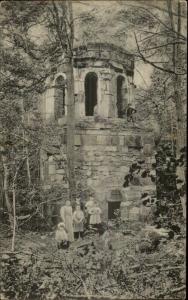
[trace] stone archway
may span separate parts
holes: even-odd
[[[86,75],[85,80],[85,115],[88,116],[93,116],[94,114],[94,109],[97,104],[97,86],[98,78],[95,72],[90,72]]]
[[[119,75],[118,74],[116,83],[117,85],[117,93],[116,97],[117,113],[117,117],[119,118],[123,118],[125,113],[125,109],[127,104],[126,93],[127,95],[127,89],[126,84],[125,77],[121,75]]]
[[[120,208],[122,200],[123,200],[121,192],[119,189],[113,189],[115,190],[111,190],[109,199],[108,200],[108,220],[112,220],[117,218],[118,217],[117,212],[121,213],[120,212]]]

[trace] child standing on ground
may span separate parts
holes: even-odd
[[[77,204],[76,209],[73,214],[73,224],[75,239],[78,239],[80,237],[82,238],[83,237],[83,233],[84,227],[83,229],[84,221],[84,214],[79,205],[78,206]]]
[[[57,229],[55,234],[55,238],[57,242],[58,249],[67,249],[69,246],[68,236],[66,228],[65,229],[65,224],[62,222],[58,224]]]
[[[93,206],[90,210],[90,223],[91,227],[92,227],[98,230],[99,232],[99,228],[101,224],[101,214],[102,212],[96,201],[94,201],[94,205]]]

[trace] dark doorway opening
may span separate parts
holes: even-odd
[[[56,120],[64,116],[65,114],[65,81],[64,77],[60,75],[61,76],[58,76],[55,82],[55,92],[54,96],[55,100],[54,107],[54,115]]]
[[[93,116],[94,114],[94,108],[97,104],[97,75],[93,72],[91,72],[87,74],[85,80],[85,115],[88,116]]]
[[[124,94],[125,92],[124,88],[125,82],[125,81],[124,77],[120,75],[120,76],[117,77],[117,112],[118,118],[123,118],[124,116],[124,105],[123,100],[125,96]]]
[[[113,202],[108,202],[108,219],[111,220],[116,219],[118,215],[117,214],[118,211],[120,214],[120,206],[121,202],[119,201],[115,201]]]

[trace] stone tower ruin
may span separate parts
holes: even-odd
[[[151,193],[154,189],[153,184],[148,180],[144,182],[137,181],[127,188],[123,188],[124,177],[129,171],[130,165],[138,159],[144,159],[149,166],[153,161],[154,144],[152,132],[128,122],[124,114],[129,102],[134,108],[135,104],[134,93],[135,88],[134,79],[134,56],[123,49],[110,44],[96,43],[74,49],[75,116],[75,170],[77,186],[77,193],[85,202],[91,192],[98,201],[103,211],[103,218],[108,219],[113,218],[115,209],[121,208],[122,216],[135,211],[139,208],[141,195],[144,191]],[[62,187],[62,197],[66,198],[68,186],[66,175],[66,118],[68,101],[66,87],[66,65],[62,62],[47,83],[48,87],[40,102],[40,109],[44,123],[51,124],[57,128],[57,134],[49,137],[46,142],[48,151],[41,151],[41,180],[47,189],[53,185]]]

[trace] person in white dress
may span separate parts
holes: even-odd
[[[87,217],[87,225],[86,223],[87,227],[88,227],[90,223],[90,220],[91,212],[90,212],[94,205],[94,201],[93,197],[89,197],[91,198],[86,202],[85,207],[85,209]]]
[[[90,210],[90,225],[95,228],[99,229],[100,223],[101,225],[101,214],[102,212],[96,201],[94,201],[94,205],[93,206]]]
[[[78,206],[77,204],[76,209],[73,214],[73,223],[74,233],[75,239],[79,238],[80,237],[82,238],[83,237],[84,223],[84,214],[79,205]]]
[[[67,231],[68,236],[68,240],[69,242],[73,242],[74,240],[73,223],[73,218],[72,207],[70,201],[66,201],[65,205],[61,207],[60,212],[60,214],[61,218],[65,225],[65,227]]]
[[[66,232],[65,224],[62,222],[58,224],[57,229],[55,235],[55,239],[57,242],[58,249],[67,249],[69,246],[67,231]]]

